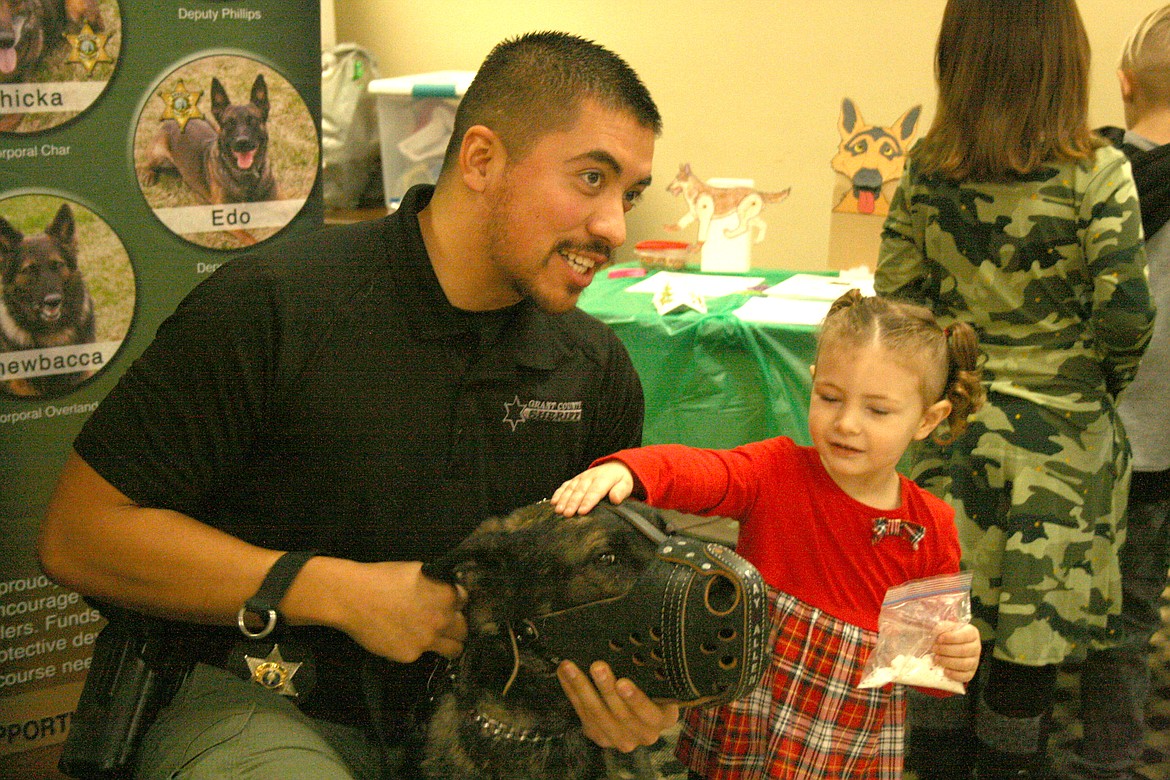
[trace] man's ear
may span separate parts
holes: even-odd
[[[460,173],[466,185],[475,192],[483,192],[495,173],[502,168],[506,159],[506,152],[499,136],[488,127],[481,125],[474,125],[467,130],[461,144],[459,158]]]
[[[922,440],[929,436],[939,424],[949,416],[953,408],[951,401],[944,399],[933,404],[925,410],[919,427],[914,436],[914,440]]]

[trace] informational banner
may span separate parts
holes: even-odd
[[[78,596],[45,579],[34,556],[37,530],[56,478],[80,426],[186,292],[224,262],[257,243],[320,226],[324,218],[320,187],[320,10],[314,0],[0,0],[0,213],[0,756],[63,741],[103,619]]]

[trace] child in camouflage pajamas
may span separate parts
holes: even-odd
[[[1160,601],[1170,566],[1170,300],[1170,169],[1170,9],[1170,4],[1151,13],[1137,26],[1124,47],[1118,72],[1128,131],[1114,126],[1098,130],[1130,158],[1140,199],[1150,287],[1157,309],[1154,331],[1135,378],[1118,399],[1118,410],[1133,451],[1133,471],[1126,513],[1127,535],[1120,554],[1123,600],[1118,626],[1123,638],[1119,646],[1090,652],[1080,668],[1080,709],[1084,737],[1060,767],[1061,780],[1128,780],[1135,777],[1146,737],[1145,709],[1151,686],[1149,661],[1150,639],[1162,623]]]
[[[984,673],[966,700],[912,700],[909,764],[923,778],[1040,778],[1047,773],[1045,721],[1052,709],[1057,667],[1063,661],[1118,642],[1112,622],[1122,606],[1118,553],[1124,538],[1124,510],[1130,474],[1129,447],[1116,412],[1116,396],[1133,379],[1153,322],[1136,188],[1126,156],[1092,134],[1087,125],[1088,41],[1074,0],[948,0],[937,46],[938,107],[932,128],[911,152],[885,226],[876,276],[878,294],[908,298],[929,306],[943,323],[961,321],[974,325],[986,357],[984,368],[989,400],[963,437],[946,447],[923,442],[909,458],[911,477],[955,507],[965,568],[973,570],[973,609],[985,643]]]

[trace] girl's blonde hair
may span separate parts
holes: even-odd
[[[937,109],[931,128],[909,155],[921,172],[956,180],[1003,181],[1027,174],[1055,161],[1087,161],[1104,142],[1092,133],[1087,122],[1090,57],[1090,44],[1074,0],[947,0],[936,49]]]
[[[1161,106],[1170,105],[1170,4],[1151,13],[1137,25],[1123,47],[1118,68],[1131,74],[1141,98],[1151,104]]]
[[[952,405],[946,433],[937,429],[933,437],[940,443],[948,443],[958,438],[966,430],[970,416],[981,406],[985,398],[979,365],[980,356],[977,335],[970,324],[958,322],[944,330],[929,310],[915,304],[877,296],[865,297],[856,288],[844,294],[833,303],[821,326],[817,343],[817,354],[843,346],[858,347],[876,343],[899,356],[901,363],[917,368],[920,374],[923,398],[927,405],[946,398]]]

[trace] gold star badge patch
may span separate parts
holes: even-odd
[[[76,64],[81,64],[85,67],[87,75],[91,75],[96,64],[114,62],[105,47],[109,37],[106,33],[99,34],[94,32],[87,21],[79,33],[75,34],[64,33],[64,37],[69,41],[71,49],[66,62]]]
[[[202,91],[191,91],[187,89],[183,81],[179,80],[174,90],[170,92],[160,92],[158,96],[164,101],[165,107],[160,117],[160,121],[172,119],[179,123],[180,130],[185,130],[186,123],[191,119],[204,117],[198,107],[198,103],[203,93]]]
[[[251,681],[285,696],[296,697],[298,693],[292,683],[292,679],[303,664],[299,662],[290,662],[283,659],[280,652],[279,645],[274,645],[268,656],[261,658],[245,655],[245,661],[251,674]]]

